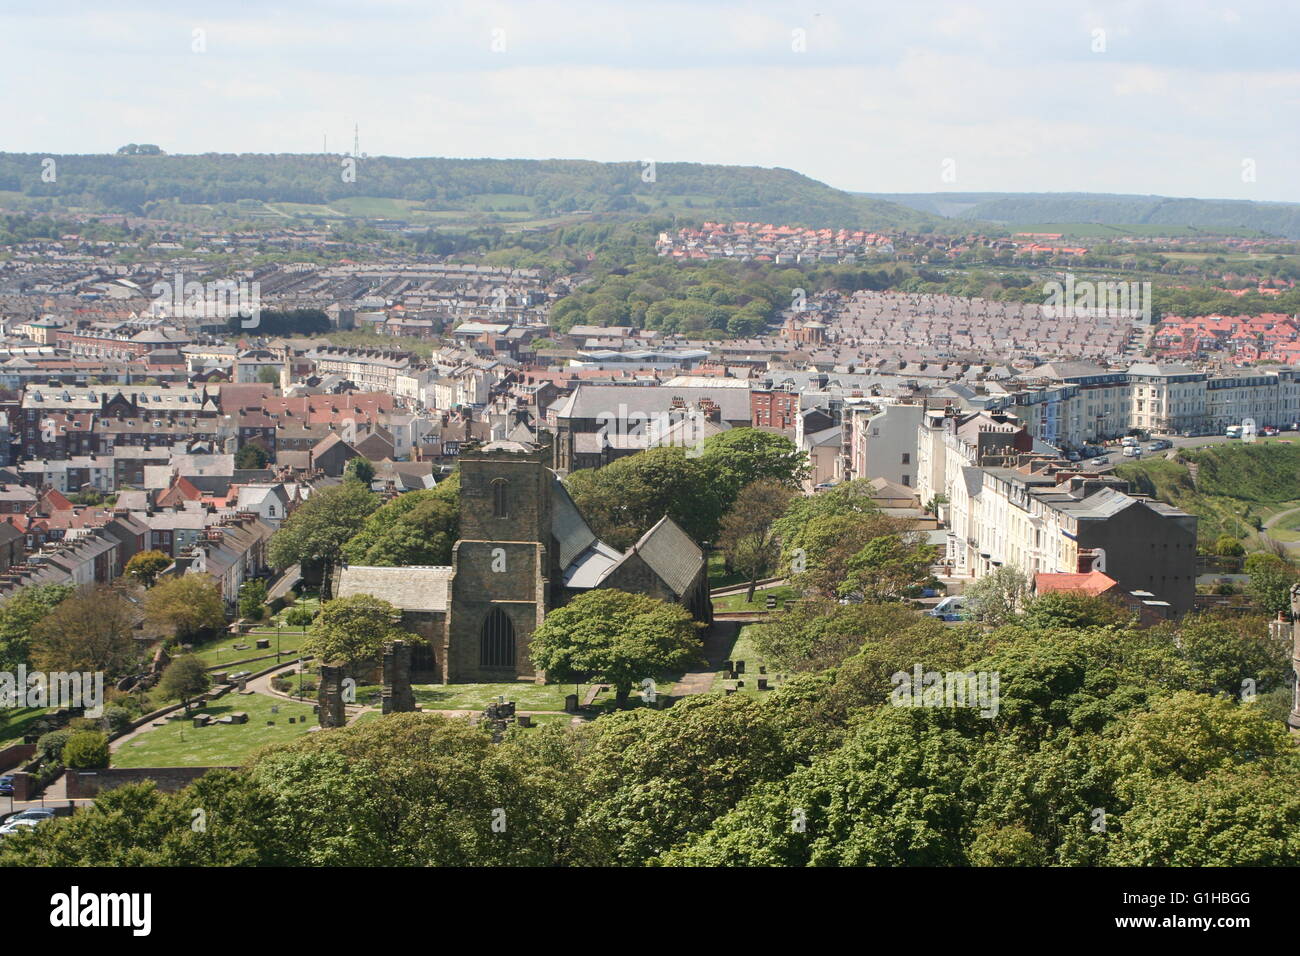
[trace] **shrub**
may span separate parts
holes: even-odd
[[[100,731],[81,730],[74,733],[69,737],[63,748],[63,761],[66,766],[73,769],[101,769],[109,766],[110,754],[107,736]]]
[[[310,625],[317,615],[308,607],[292,607],[285,612],[283,619],[284,624],[288,626],[302,627]]]
[[[71,728],[64,728],[43,734],[38,740],[36,754],[48,761],[57,763],[62,761],[63,750],[67,742],[74,732]]]
[[[125,732],[134,718],[133,713],[129,709],[119,706],[114,706],[106,709],[104,715],[104,722],[110,734],[117,734]]]

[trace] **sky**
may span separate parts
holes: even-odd
[[[679,161],[790,168],[841,189],[865,192],[1085,191],[1300,202],[1300,2],[979,2],[644,2],[417,2],[405,0],[155,0],[0,1],[0,152],[107,153],[126,143],[154,143],[171,153],[299,153],[352,151],[354,125],[367,155]]]

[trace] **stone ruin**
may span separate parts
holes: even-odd
[[[344,668],[342,664],[321,664],[320,669],[320,679],[318,691],[318,711],[319,725],[323,728],[343,727],[346,723],[346,714],[343,697]]]
[[[412,690],[410,677],[412,654],[412,647],[407,641],[395,640],[385,645],[383,663],[382,714],[416,711],[415,697]]]

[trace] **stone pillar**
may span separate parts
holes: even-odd
[[[1293,644],[1292,657],[1293,669],[1296,681],[1293,692],[1293,706],[1288,721],[1289,727],[1294,731],[1300,732],[1300,584],[1294,585],[1290,591],[1292,623],[1292,638]]]
[[[343,727],[346,723],[346,715],[343,699],[343,689],[344,669],[341,664],[321,664],[320,669],[320,679],[318,693],[318,713],[319,725],[323,728]]]
[[[410,679],[410,671],[412,648],[406,641],[396,640],[385,645],[383,663],[382,714],[415,711],[415,702]]]

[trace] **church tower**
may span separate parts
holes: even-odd
[[[547,465],[551,449],[512,441],[497,441],[464,450],[460,458],[460,538],[453,549],[453,572],[447,622],[444,680],[455,682],[500,682],[536,676],[528,654],[529,639],[546,614],[550,571],[551,485],[553,477]]]

